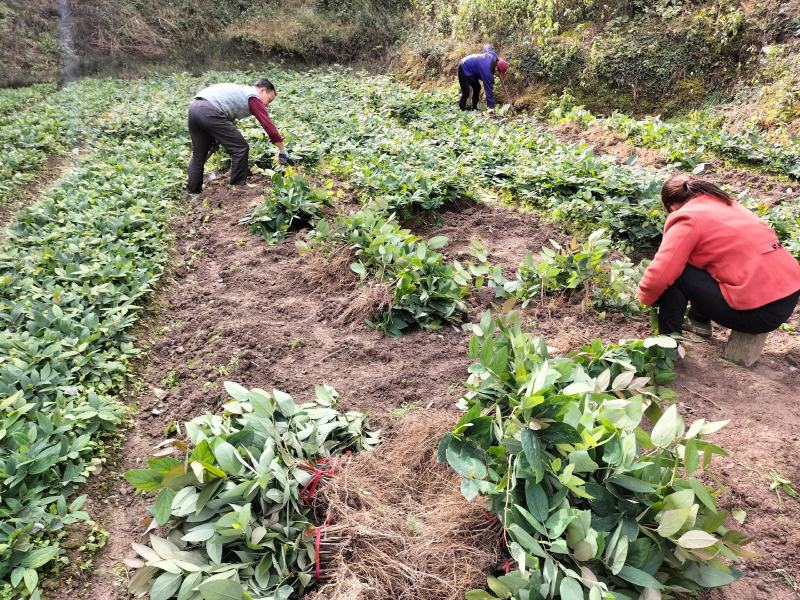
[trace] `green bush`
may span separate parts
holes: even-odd
[[[240,220],[240,224],[249,224],[251,232],[262,235],[269,244],[283,241],[290,231],[304,225],[313,225],[321,216],[321,210],[329,201],[329,193],[325,190],[312,188],[308,181],[300,175],[296,175],[291,168],[285,174],[279,171],[274,173],[271,179],[272,187],[262,203],[258,204],[244,217]]]
[[[399,336],[413,326],[421,326],[428,329],[437,329],[446,323],[460,323],[467,310],[464,298],[469,292],[469,288],[456,282],[453,268],[445,264],[444,257],[435,250],[446,244],[448,238],[440,236],[431,239],[426,243],[396,222],[394,217],[366,208],[346,216],[337,217],[331,224],[322,220],[309,235],[307,244],[301,245],[302,249],[321,247],[324,243],[348,247],[356,260],[350,267],[363,281],[369,277],[379,284],[387,286],[391,294],[391,302],[383,311],[377,327],[390,336]]]

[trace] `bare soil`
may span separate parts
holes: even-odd
[[[393,494],[372,477],[384,511],[398,513],[408,526],[396,558],[413,574],[402,593],[388,586],[384,595],[368,596],[359,578],[366,564],[355,555],[336,578],[316,598],[461,598],[465,589],[482,583],[482,571],[492,566],[498,538],[491,535],[475,536],[481,506],[460,499],[455,475],[433,461],[435,440],[457,416],[453,407],[467,373],[467,333],[451,326],[436,332],[416,331],[398,339],[387,339],[361,322],[343,323],[339,316],[363,295],[350,276],[340,276],[337,285],[325,285],[312,258],[299,256],[291,241],[270,247],[238,224],[238,219],[259,199],[267,180],[256,178],[253,187],[234,190],[217,181],[176,220],[172,279],[161,286],[152,317],[139,331],[136,343],[147,351],[138,368],[142,392],[134,398],[139,407],[123,447],[90,493],[88,510],[112,536],[89,568],[58,581],[48,598],[124,599],[128,574],[121,560],[132,555],[129,544],[143,539],[148,498],[135,493],[117,473],[142,465],[170,422],[188,420],[205,411],[217,411],[226,397],[221,383],[229,379],[250,387],[280,388],[302,399],[311,396],[315,383],[329,383],[341,393],[343,408],[367,411],[373,426],[385,430],[387,442],[381,454],[352,457],[353,473],[386,473],[377,456],[397,462],[396,469],[407,477]],[[753,546],[762,556],[742,563],[748,577],[731,587],[706,596],[715,600],[797,598],[786,581],[800,580],[800,501],[776,496],[763,476],[772,467],[799,483],[800,422],[795,405],[800,378],[800,335],[773,333],[761,363],[750,371],[720,360],[724,333],[719,331],[711,342],[690,345],[675,386],[688,421],[696,417],[732,420],[715,438],[731,454],[717,474],[724,487],[719,500],[724,507],[743,507],[748,513],[742,529],[757,537]],[[412,227],[422,235],[447,235],[451,241],[444,251],[451,257],[461,256],[474,237],[480,237],[493,259],[512,271],[527,250],[537,251],[548,238],[564,239],[560,232],[534,215],[483,204],[462,204],[440,212],[440,218],[415,220]],[[566,352],[595,337],[610,341],[647,334],[647,323],[611,315],[602,320],[577,299],[556,298],[524,312],[527,329],[546,336],[551,346]],[[426,576],[417,548],[428,536],[434,549],[465,548],[464,554],[445,553],[445,566]],[[384,539],[366,527],[356,539],[371,545]],[[474,316],[491,305],[491,298],[474,298]],[[425,591],[436,581],[444,580],[444,590],[434,597]],[[366,508],[363,516],[349,515],[364,524],[372,515]],[[396,520],[384,531],[398,531]]]

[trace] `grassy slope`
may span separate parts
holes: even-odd
[[[800,133],[800,0],[727,1],[717,0],[607,0],[603,2],[564,0],[548,13],[548,0],[506,0],[502,2],[441,0],[393,2],[389,0],[269,0],[246,5],[235,0],[179,0],[167,3],[151,0],[117,3],[106,0],[72,1],[76,47],[85,68],[129,67],[137,62],[159,60],[202,68],[195,49],[201,39],[217,49],[211,60],[259,60],[266,56],[309,62],[355,62],[381,65],[388,54],[393,70],[416,85],[453,80],[454,65],[463,54],[479,49],[483,42],[492,42],[513,65],[509,88],[516,103],[536,107],[567,87],[579,101],[599,113],[615,110],[666,114],[725,101],[730,124],[752,121],[765,129],[788,123],[787,133]],[[0,8],[0,47],[9,58],[0,68],[0,85],[56,75],[59,67],[55,9],[51,0],[10,0]]]

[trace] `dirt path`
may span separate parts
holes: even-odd
[[[135,494],[118,473],[142,465],[154,445],[163,439],[165,427],[174,420],[185,421],[207,410],[216,411],[225,397],[221,382],[231,379],[250,387],[280,388],[300,398],[307,397],[316,383],[327,382],[340,392],[344,408],[368,411],[374,426],[396,431],[409,413],[451,414],[469,363],[466,354],[468,335],[451,326],[439,332],[418,331],[398,339],[385,338],[361,323],[339,324],[336,319],[360,294],[350,283],[320,287],[305,258],[299,257],[291,241],[270,247],[237,224],[238,219],[258,200],[263,180],[255,187],[231,193],[224,185],[212,184],[200,202],[175,222],[174,278],[162,287],[150,327],[143,327],[137,343],[148,351],[140,363],[141,393],[135,398],[139,408],[123,448],[90,498],[88,510],[112,536],[89,568],[56,585],[47,597],[60,600],[125,598],[126,569],[120,561],[131,554],[129,545],[142,537],[147,499]],[[743,528],[760,538],[755,545],[764,555],[745,564],[750,578],[711,598],[721,600],[794,598],[776,568],[800,580],[800,536],[793,524],[800,520],[800,502],[777,498],[750,468],[777,467],[795,481],[800,481],[800,471],[791,457],[800,452],[800,422],[789,400],[797,397],[800,336],[774,334],[762,364],[751,372],[720,361],[721,340],[690,347],[676,386],[688,417],[731,418],[732,422],[716,439],[733,454],[721,476],[728,489],[720,500],[723,506],[742,505],[749,514]],[[451,240],[445,252],[456,257],[467,249],[472,238],[479,237],[490,251],[491,260],[510,268],[521,260],[526,249],[537,250],[547,239],[561,234],[532,215],[479,204],[465,204],[441,212],[441,219],[414,223],[415,230],[425,235],[444,234]],[[546,336],[551,345],[565,351],[598,336],[610,341],[647,334],[646,323],[610,316],[605,321],[580,306],[556,300],[524,313],[528,329]],[[436,477],[454,482],[453,475],[442,469]],[[454,485],[449,485],[445,500],[452,505]],[[483,298],[472,314],[478,314],[488,303]],[[420,456],[408,456],[412,471]]]

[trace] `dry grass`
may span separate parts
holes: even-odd
[[[440,412],[423,411],[409,414],[376,451],[357,455],[343,467],[339,475],[322,487],[320,503],[335,526],[335,534],[348,540],[346,547],[327,566],[327,581],[308,600],[453,600],[463,598],[466,590],[485,586],[486,572],[499,563],[501,551],[501,537],[496,525],[487,524],[480,500],[470,505],[463,499],[458,486],[458,478],[447,466],[436,463],[436,450],[440,437],[452,428],[455,416]]]

